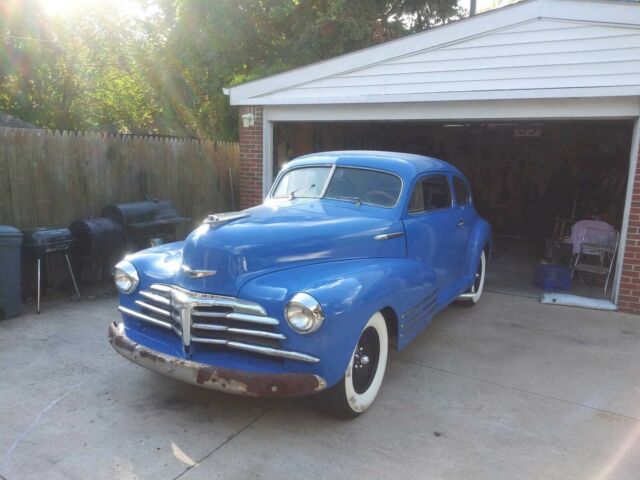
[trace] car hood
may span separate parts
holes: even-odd
[[[348,259],[375,257],[397,257],[405,255],[405,242],[403,237],[386,240],[375,240],[374,236],[386,233],[404,232],[403,224],[386,210],[365,205],[359,206],[345,201],[297,199],[266,204],[243,211],[248,216],[225,222],[203,225],[190,234],[183,244],[182,267],[176,274],[175,283],[188,290],[235,296],[243,284],[255,277],[278,270],[306,264]]]

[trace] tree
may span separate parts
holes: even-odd
[[[193,114],[191,128],[195,131],[213,133],[222,138],[236,138],[237,120],[228,105],[228,99],[222,96],[222,88],[363,48],[381,42],[426,29],[459,17],[460,13],[456,0],[241,0],[176,0],[175,3],[164,2],[163,9],[175,19],[167,44],[167,51],[176,56],[173,63],[180,65],[187,88],[182,90],[189,95],[184,100]]]
[[[135,17],[122,15],[108,4],[94,2],[63,17],[48,16],[42,11],[41,0],[4,0],[0,5],[0,40],[4,47],[0,53],[0,110],[39,126],[63,129],[105,128],[121,132],[151,133],[237,139],[237,117],[221,90],[226,87],[352,51],[438,25],[460,16],[456,0],[132,0],[143,7],[146,15]]]
[[[114,14],[106,4],[76,11],[72,18],[61,18],[44,15],[40,1],[31,0],[10,0],[1,5],[0,36],[4,47],[0,59],[0,109],[36,125],[50,128],[69,129],[105,128],[118,131],[147,131],[152,128],[157,111],[154,93],[144,77],[141,59],[150,54],[150,38],[135,20]]]

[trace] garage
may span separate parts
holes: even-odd
[[[595,121],[481,122],[450,123],[420,122],[276,123],[274,129],[274,176],[291,159],[312,152],[338,150],[376,150],[408,152],[441,158],[458,167],[470,180],[476,210],[493,226],[495,238],[492,268],[488,278],[488,290],[538,297],[541,289],[532,282],[537,264],[543,259],[551,263],[569,263],[572,252],[569,243],[559,242],[570,233],[570,226],[581,219],[596,220],[611,225],[617,233],[622,227],[633,124],[630,120]],[[578,273],[570,291],[578,295],[593,298],[611,299],[611,289],[604,290],[602,278]]]
[[[640,270],[636,270],[640,211],[633,198],[638,147],[638,127],[640,83],[640,7],[634,3],[536,0],[506,7],[312,65],[230,88],[230,103],[241,108],[241,207],[259,204],[283,164],[301,154],[339,149],[364,149],[409,152],[441,158],[457,166],[471,181],[476,208],[493,226],[496,237],[492,270],[487,279],[487,289],[538,298],[543,291],[562,290],[583,299],[597,299],[591,306],[640,313]],[[581,255],[591,235],[606,231],[607,252],[596,257]],[[546,284],[546,272],[559,264],[563,269],[555,284]]]

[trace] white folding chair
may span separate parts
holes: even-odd
[[[612,230],[603,230],[591,228],[587,228],[584,232],[578,253],[574,257],[571,270],[572,279],[576,271],[583,281],[583,275],[604,279],[604,293],[606,294],[614,264],[614,260],[617,252],[619,241],[619,232]]]

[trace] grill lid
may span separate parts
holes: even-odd
[[[47,246],[56,244],[61,245],[66,245],[70,246],[75,240],[74,236],[68,228],[54,227],[39,227],[41,228],[27,229],[23,230],[24,238],[24,247],[30,247]]]
[[[145,228],[159,225],[180,223],[192,220],[186,217],[181,217],[177,212],[171,201],[165,200],[153,200],[109,205],[104,208],[101,215],[109,218],[126,228]]]

